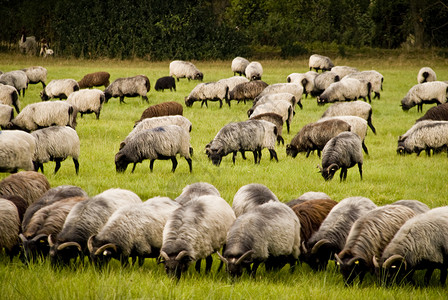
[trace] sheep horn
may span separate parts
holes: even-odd
[[[89,252],[92,253],[93,251],[93,241],[94,235],[93,235],[89,237],[87,244]]]
[[[350,266],[351,265],[354,263],[356,264],[356,263],[359,259],[359,257],[354,257],[348,261],[347,264],[348,265]]]
[[[302,253],[304,253],[308,252],[305,244],[305,241],[302,241],[301,248]]]
[[[35,242],[41,240],[43,238],[47,238],[47,235],[45,234],[40,234],[36,236],[31,240]]]
[[[219,251],[216,252],[221,261],[225,263],[226,264],[228,264],[228,260],[219,253]]]
[[[53,240],[53,236],[51,233],[48,237],[48,242],[50,247],[53,247],[55,242]]]
[[[241,256],[236,262],[235,265],[239,265],[245,258],[255,252],[253,251],[255,250],[250,250],[248,251]]]
[[[82,249],[80,245],[78,244],[80,243],[74,242],[67,242],[65,243],[60,244],[57,248],[58,251],[60,251],[66,248],[66,247],[75,246],[76,246],[81,253]]]
[[[21,233],[20,235],[19,233],[20,240],[21,238],[22,243],[24,243],[28,241],[26,237]]]
[[[163,258],[165,260],[169,260],[169,257],[165,251],[160,251],[160,255],[159,258]],[[159,259],[159,263],[161,260],[162,259]]]
[[[117,248],[115,244],[109,243],[107,244],[106,244],[97,249],[95,253],[93,254],[96,256],[100,255],[103,252],[107,249],[111,248],[116,252],[117,252]]]
[[[188,254],[187,250],[183,250],[176,256],[175,260],[179,261],[180,260],[185,256]]]
[[[383,263],[383,267],[384,269],[388,269],[394,261],[401,260],[404,264],[405,270],[407,267],[407,265],[405,260],[403,256],[396,254],[390,257]]]
[[[316,254],[320,247],[325,244],[330,244],[330,241],[327,239],[323,239],[321,240],[320,240],[315,244],[311,250],[311,254]]]
[[[375,268],[380,268],[378,258],[377,260],[376,255],[374,255],[372,259],[372,262]]]
[[[318,163],[317,167],[320,171],[321,173],[323,170],[323,169]]]
[[[336,260],[336,261],[339,265],[343,265],[343,262],[340,258],[336,252],[334,255],[334,256]]]

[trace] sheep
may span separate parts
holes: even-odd
[[[263,96],[259,97],[257,97],[254,101],[253,105],[247,112],[248,116],[250,116],[253,112],[257,106],[267,103],[272,102],[270,103],[276,104],[277,101],[284,101],[288,102],[292,105],[293,111],[296,103],[302,108],[303,107],[299,100],[297,103],[296,98],[293,94],[289,93],[275,93],[273,94],[267,94]]]
[[[40,169],[44,174],[43,164],[49,161],[55,161],[56,163],[54,174],[56,174],[60,168],[62,162],[68,157],[72,157],[77,176],[79,172],[79,164],[78,160],[80,152],[80,143],[79,136],[73,128],[66,126],[52,126],[47,128],[37,130],[31,133],[36,139],[36,149],[33,160],[36,172]]]
[[[297,260],[300,254],[300,221],[292,210],[286,204],[276,201],[271,201],[258,206],[244,214],[237,217],[227,234],[226,245],[222,255],[218,252],[219,257],[226,265],[227,272],[234,277],[238,277],[242,275],[244,268],[250,273],[252,277],[256,277],[256,272],[260,264],[264,262],[266,270],[281,269],[285,264],[289,263],[291,272],[293,271]]]
[[[0,126],[2,129],[6,129],[14,117],[14,108],[8,105],[2,104],[0,104]]]
[[[367,121],[368,126],[369,126],[374,134],[376,134],[376,130],[372,123],[372,106],[368,103],[358,100],[353,102],[343,102],[335,103],[328,108],[324,113],[321,118],[324,118],[338,116],[356,116],[362,118]]]
[[[409,90],[405,97],[401,100],[401,104],[403,111],[407,111],[412,107],[417,105],[417,110],[418,112],[422,111],[423,104],[430,104],[435,103],[439,105],[447,102],[448,94],[448,83],[443,82],[439,81],[433,81],[415,85]]]
[[[195,269],[199,272],[202,258],[206,260],[206,273],[210,271],[212,264],[212,254],[222,248],[226,241],[226,235],[235,220],[235,215],[229,204],[223,199],[217,196],[211,195],[206,195],[187,202],[177,208],[169,217],[163,231],[163,240],[160,252],[161,261],[164,265],[166,271],[169,276],[174,276],[179,280],[182,274],[187,271],[190,264],[196,261]]]
[[[321,224],[318,230],[313,233],[305,245],[306,251],[302,258],[313,270],[322,270],[326,269],[329,259],[333,259],[335,254],[340,253],[344,247],[351,228],[354,222],[359,218],[377,207],[370,199],[363,197],[350,197],[342,200],[336,205],[331,210]]]
[[[229,91],[228,99],[227,103],[230,108],[230,100],[237,100],[238,102],[243,101],[246,103],[246,100],[252,100],[258,96],[268,85],[266,82],[259,80],[255,80],[248,82],[239,84]]]
[[[56,125],[57,126],[69,126],[75,129],[77,124],[76,119],[77,113],[75,108],[70,104],[64,101],[53,101],[49,102],[42,102],[27,104],[22,110],[8,125],[8,129],[18,129],[26,131],[33,131],[38,129]]]
[[[285,203],[287,205],[292,208],[294,206],[298,204],[300,204],[306,201],[316,199],[331,199],[328,195],[322,192],[317,192],[309,191],[311,192],[306,192],[297,198],[289,201]]]
[[[313,71],[309,71],[305,73],[294,73],[290,74],[287,78],[287,82],[290,83],[294,83],[301,84],[303,88],[303,92],[305,95],[305,99],[314,89],[314,82],[315,78],[318,74],[317,72]]]
[[[306,152],[306,157],[309,157],[309,154],[316,149],[319,157],[321,152],[329,140],[342,132],[348,131],[352,130],[350,124],[342,120],[336,119],[332,119],[313,123],[310,123],[304,126],[294,137],[286,147],[286,151],[287,155],[295,158],[299,152]]]
[[[190,137],[189,133],[179,126],[175,125],[167,125],[145,130],[144,130],[136,134],[115,156],[116,173],[124,173],[129,163],[133,163],[132,174],[134,171],[137,163],[141,162],[145,159],[150,159],[150,170],[152,173],[154,162],[157,159],[164,160],[171,159],[172,163],[172,172],[174,173],[178,164],[176,157],[178,153],[185,158],[189,166],[190,174],[192,171],[192,161],[190,157],[190,149],[192,149],[190,143]]]
[[[403,224],[408,220],[415,216],[414,210],[402,205],[386,205],[372,210],[361,216],[354,222],[347,238],[346,243],[342,251],[335,255],[336,262],[339,266],[346,285],[351,285],[355,278],[359,276],[360,283],[362,283],[364,277],[367,272],[373,273],[374,269],[373,261],[373,257],[380,257],[386,247]]]
[[[17,91],[20,96],[22,91],[23,98],[25,95],[25,90],[27,89],[28,85],[28,78],[25,72],[21,70],[16,70],[8,72],[7,72],[0,75],[0,83],[14,87]]]
[[[79,86],[75,79],[56,79],[51,81],[50,81],[48,85],[41,91],[40,96],[43,102],[53,98],[57,98],[60,100],[67,99],[70,94],[74,92],[79,90]]]
[[[261,63],[254,61],[248,64],[245,70],[245,72],[246,78],[250,80],[251,81],[257,80],[261,80],[263,73],[263,69]]]
[[[334,66],[334,65],[330,58],[322,55],[316,54],[314,54],[310,56],[309,61],[309,69],[310,71],[314,68],[317,73],[319,70],[326,71],[330,71]]]
[[[220,105],[220,108],[222,108],[222,101],[224,100],[228,103],[228,96],[229,88],[226,83],[220,82],[209,82],[207,83],[201,83],[196,86],[185,99],[185,103],[187,107],[191,107],[195,101],[201,101],[201,108],[205,102],[206,107],[208,107],[207,101],[219,101]]]
[[[277,131],[275,125],[267,121],[261,120],[249,120],[247,121],[230,123],[221,128],[213,140],[206,147],[206,152],[214,165],[219,166],[223,157],[230,153],[233,153],[232,160],[234,164],[237,152],[252,151],[254,156],[254,163],[256,164],[260,162],[261,158],[261,150],[264,148],[268,148],[271,158],[278,158],[274,148],[277,137]]]
[[[182,205],[201,196],[207,195],[211,195],[220,197],[220,194],[218,190],[211,184],[204,182],[199,182],[191,184],[183,188],[182,193],[174,200],[181,205]]]
[[[104,71],[100,71],[98,72],[90,73],[83,76],[81,80],[77,82],[79,86],[80,90],[81,89],[96,87],[103,86],[106,88],[108,87],[110,83],[109,78],[110,80],[110,73]]]
[[[170,102],[165,102],[150,106],[144,110],[139,120],[134,122],[135,123],[134,127],[138,125],[138,123],[147,118],[159,117],[163,116],[176,115],[183,115],[183,107],[181,104],[174,101],[168,101]]]
[[[331,71],[337,74],[339,77],[341,79],[350,74],[355,73],[360,71],[356,68],[347,66],[335,66],[331,68]]]
[[[265,203],[272,201],[280,201],[277,197],[269,188],[262,184],[252,183],[243,186],[238,190],[234,196],[232,204],[232,208],[235,212],[235,216],[238,217],[245,213],[252,211],[257,207]]]
[[[254,102],[257,102],[261,97],[274,94],[283,93],[281,94],[288,93],[289,93],[293,95],[295,99],[294,100],[294,107],[293,105],[294,109],[296,104],[302,109],[303,107],[301,103],[301,100],[303,92],[303,88],[300,84],[292,83],[279,83],[277,84],[273,84],[266,87],[254,100]]]
[[[425,204],[417,200],[398,200],[398,201],[391,203],[394,205],[402,205],[406,206],[410,208],[417,214],[425,213],[426,212],[430,210],[430,208]]]
[[[327,71],[320,74],[315,77],[314,82],[313,90],[311,91],[311,95],[315,97],[320,96],[332,83],[340,81],[340,80],[339,76],[335,73],[330,71]]]
[[[162,93],[165,89],[169,89],[171,92],[172,90],[176,91],[176,86],[175,79],[171,76],[163,76],[165,77],[158,78],[155,84],[155,87],[154,87],[156,91],[162,91]]]
[[[10,261],[12,262],[14,256],[19,253],[19,247],[18,238],[20,226],[20,222],[18,212],[16,206],[10,201],[6,199],[0,198],[0,251],[4,249],[6,254],[10,257]]]
[[[150,82],[148,78],[144,75],[138,75],[133,77],[129,77],[119,78],[114,81],[104,90],[106,104],[111,97],[115,98],[119,97],[120,104],[125,103],[124,100],[125,97],[136,97],[141,96],[148,104],[149,102],[148,98],[146,95],[150,90]]]
[[[91,260],[96,264],[101,266],[112,258],[120,260],[122,266],[126,266],[129,262],[131,256],[133,265],[138,257],[140,267],[143,263],[145,258],[155,258],[159,257],[162,245],[163,229],[170,215],[180,206],[177,202],[165,197],[158,197],[141,203],[124,206],[116,210],[110,217],[107,222],[97,234],[90,237],[88,241],[88,246]]]
[[[41,83],[43,88],[44,89],[45,89],[47,78],[47,69],[41,66],[33,66],[21,70],[25,72],[26,76],[27,75],[29,85],[30,84],[36,84]]]
[[[222,83],[228,86],[229,90],[229,92],[235,88],[238,85],[242,83],[245,83],[250,82],[247,78],[240,76],[234,76],[232,77],[221,79],[216,82],[221,83]]]
[[[383,89],[383,84],[384,78],[382,74],[374,70],[369,70],[371,71],[364,71],[353,73],[350,74],[345,77],[348,78],[353,78],[367,81],[371,83],[371,91],[375,93],[373,99],[377,98],[380,99],[380,93]]]
[[[67,99],[67,103],[73,105],[76,110],[80,113],[81,117],[85,114],[95,113],[97,121],[99,118],[100,114],[103,104],[105,101],[105,94],[101,90],[95,89],[85,89],[83,90],[76,91],[70,94]]]
[[[417,76],[417,82],[420,83],[435,81],[437,81],[437,77],[435,71],[429,67],[424,67],[420,69]]]
[[[448,121],[448,103],[445,103],[438,105],[431,108],[420,118],[415,121],[417,122],[427,120],[444,121]]]
[[[20,110],[19,105],[20,107],[19,95],[15,87],[8,85],[0,84],[0,103],[14,107],[17,113],[20,113]]]
[[[191,132],[192,127],[192,123],[186,118],[181,115],[170,115],[166,116],[148,118],[144,119],[135,126],[134,128],[128,135],[120,144],[120,150],[138,133],[144,130],[151,129],[162,126],[169,125],[177,125],[183,128],[186,132]]]
[[[435,269],[440,269],[440,282],[443,286],[446,282],[448,263],[446,257],[448,246],[448,239],[446,233],[448,229],[448,207],[445,206],[433,209],[425,213],[418,215],[404,223],[384,250],[378,262],[377,258],[372,259],[377,271],[382,278],[385,274],[386,284],[393,280],[400,283],[405,276],[411,283],[413,275],[416,270],[427,269],[424,279],[425,286],[429,284],[432,274]]]
[[[49,255],[53,266],[66,265],[73,259],[75,260],[79,256],[83,262],[84,255],[88,255],[87,241],[89,237],[98,233],[113,213],[119,208],[129,204],[138,203],[142,203],[141,199],[134,193],[128,190],[118,189],[109,189],[93,197],[78,203],[72,208],[67,216],[61,231],[56,235],[49,235],[48,240],[50,248]]]
[[[246,76],[246,75],[245,71],[250,62],[246,59],[242,57],[235,57],[232,61],[231,65],[231,69],[234,75],[238,74],[241,76]]]
[[[278,144],[282,143],[284,146],[284,140],[282,136],[283,124],[283,120],[282,116],[276,113],[270,112],[262,114],[261,114],[249,117],[251,118],[249,119],[256,120],[263,120],[268,121],[274,124],[277,128],[277,140]]]
[[[13,130],[4,130],[0,132],[0,172],[16,173],[20,169],[28,171],[34,170],[33,161],[33,157],[36,146],[36,142],[33,138],[28,136],[29,134],[24,132]],[[25,134],[28,137],[24,137]]]
[[[424,150],[429,157],[431,149],[435,151],[448,147],[448,121],[422,121],[417,123],[403,135],[399,137],[398,142],[397,153],[402,155],[414,153],[418,155]]]
[[[345,181],[347,176],[347,169],[352,167],[357,164],[359,170],[361,181],[362,179],[362,166],[363,162],[362,147],[362,142],[357,134],[350,132],[343,132],[328,141],[322,151],[322,167],[318,166],[323,177],[326,181],[331,180],[338,169],[341,169],[340,176],[340,181]]]
[[[202,81],[204,76],[202,72],[192,63],[191,62],[175,60],[170,63],[169,68],[169,76],[173,76],[177,78],[177,82],[181,78],[186,78],[189,80],[187,81],[194,80],[198,80]]]
[[[366,98],[371,102],[370,94],[371,86],[370,82],[353,78],[345,78],[337,82],[331,83],[317,98],[317,105],[323,105],[327,103],[331,103],[343,101],[354,101],[361,98],[366,102]]]
[[[19,218],[20,224],[21,224],[25,213],[29,205],[27,201],[20,196],[14,195],[0,195],[0,198],[5,199],[10,201],[16,206]]]
[[[0,195],[14,195],[19,196],[26,200],[29,206],[30,205],[41,197],[46,191],[50,189],[50,184],[45,176],[45,175],[32,171],[22,171],[15,174],[9,176],[0,181]]]
[[[258,115],[268,113],[275,113],[281,115],[284,123],[286,122],[288,134],[290,130],[290,126],[294,115],[294,106],[289,101],[281,100],[274,101],[270,101],[259,105],[256,105],[253,111],[250,108],[248,111],[248,117],[251,118]]]
[[[35,55],[37,52],[37,42],[35,36],[26,36],[26,34],[25,30],[22,30],[22,35],[19,41],[19,49],[21,53],[31,55]]]

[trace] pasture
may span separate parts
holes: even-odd
[[[321,191],[338,201],[350,196],[366,196],[380,206],[402,199],[417,199],[432,208],[448,204],[448,161],[446,152],[429,157],[424,154],[401,156],[396,154],[398,136],[407,131],[432,105],[423,105],[423,113],[418,113],[416,106],[408,112],[401,111],[400,101],[411,87],[417,83],[417,71],[425,65],[434,69],[439,80],[448,80],[448,60],[422,56],[415,57],[397,56],[374,58],[355,56],[348,58],[331,57],[336,65],[349,65],[364,71],[374,69],[385,75],[381,99],[372,99],[373,114],[372,119],[377,131],[375,136],[369,129],[365,142],[370,154],[364,156],[363,177],[361,182],[357,167],[349,169],[346,182],[339,183],[339,171],[332,181],[324,181],[316,166],[322,162],[314,153],[308,159],[301,153],[295,159],[286,156],[286,146],[303,125],[318,120],[328,106],[318,106],[314,97],[302,98],[303,111],[297,107],[290,133],[283,129],[284,145],[276,146],[279,162],[269,161],[269,152],[265,148],[260,165],[254,165],[252,153],[243,161],[239,153],[234,166],[230,155],[224,158],[219,168],[211,164],[203,149],[223,126],[231,122],[246,120],[251,103],[238,104],[233,100],[231,108],[224,104],[221,110],[217,102],[208,102],[208,109],[197,102],[190,108],[184,107],[184,115],[192,122],[191,143],[194,150],[193,172],[189,174],[187,162],[182,158],[178,159],[179,164],[175,173],[171,173],[171,161],[155,161],[153,174],[149,170],[149,160],[139,164],[132,175],[130,165],[124,174],[116,174],[114,160],[120,143],[132,129],[135,122],[147,106],[167,101],[175,101],[184,104],[184,99],[198,82],[182,79],[177,83],[177,92],[156,92],[153,88],[157,78],[168,75],[169,61],[159,62],[102,60],[46,59],[0,54],[0,68],[3,72],[38,65],[48,68],[48,80],[66,78],[81,79],[85,74],[97,71],[108,71],[112,81],[117,78],[145,74],[151,81],[151,90],[148,94],[149,104],[138,98],[125,98],[126,104],[120,104],[116,97],[103,106],[99,121],[93,114],[78,118],[77,131],[81,141],[80,171],[77,177],[71,158],[66,160],[57,174],[53,175],[54,163],[45,163],[45,173],[52,187],[65,184],[80,186],[91,196],[110,188],[120,188],[132,190],[144,200],[156,196],[177,197],[186,185],[201,181],[209,182],[217,188],[225,200],[231,203],[234,195],[241,186],[251,183],[265,184],[285,203],[308,191]],[[246,275],[233,283],[223,271],[217,273],[218,259],[215,255],[211,274],[196,273],[193,267],[177,282],[167,277],[162,266],[148,258],[142,267],[129,267],[124,269],[114,260],[105,270],[99,271],[87,264],[75,269],[53,270],[47,261],[24,267],[17,257],[11,264],[6,257],[0,257],[0,294],[2,299],[40,299],[44,298],[71,299],[99,298],[103,299],[132,298],[209,299],[272,299],[306,298],[329,299],[378,298],[446,298],[446,288],[438,286],[439,272],[435,271],[429,287],[407,285],[386,288],[376,283],[373,276],[366,276],[362,284],[347,288],[343,284],[342,278],[332,262],[326,272],[314,272],[304,263],[291,275],[287,267],[276,273],[266,273],[262,266],[255,280]],[[306,72],[308,68],[308,57],[294,60],[261,60],[264,71],[262,80],[269,84],[287,81],[286,77],[293,72]],[[204,73],[204,82],[213,81],[233,76],[229,61],[194,61],[195,65]],[[20,97],[21,107],[39,101],[42,85],[29,85],[25,97]],[[417,272],[416,282],[422,282],[423,272]],[[2,173],[0,179],[10,175]]]

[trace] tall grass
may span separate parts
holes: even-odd
[[[234,166],[230,156],[224,158],[219,168],[213,166],[204,153],[204,147],[226,123],[247,119],[246,111],[252,105],[232,102],[232,108],[225,106],[219,110],[217,102],[209,102],[208,109],[196,103],[190,108],[184,107],[184,114],[193,124],[191,142],[194,149],[193,172],[189,174],[187,162],[182,157],[175,173],[171,173],[171,161],[156,161],[153,174],[149,172],[149,161],[143,161],[131,175],[130,168],[122,175],[115,172],[114,158],[120,143],[132,129],[134,123],[148,105],[174,100],[181,103],[198,82],[183,80],[177,83],[177,92],[156,92],[152,89],[148,94],[149,104],[138,98],[126,98],[127,104],[120,104],[116,98],[104,105],[99,121],[92,115],[79,116],[77,131],[81,140],[80,173],[77,177],[71,159],[64,161],[57,175],[53,175],[54,163],[45,164],[45,174],[53,187],[64,184],[78,185],[92,196],[109,188],[118,187],[135,191],[143,200],[160,195],[175,198],[187,184],[203,181],[213,184],[230,204],[234,195],[241,186],[255,182],[265,184],[283,201],[289,201],[308,191],[323,191],[338,201],[350,196],[366,196],[380,206],[401,199],[417,199],[433,207],[446,205],[448,165],[446,153],[428,157],[424,154],[401,157],[396,154],[397,138],[407,130],[422,114],[413,109],[406,113],[399,106],[400,100],[415,83],[418,70],[424,66],[432,66],[440,80],[448,80],[448,61],[431,57],[356,58],[333,59],[337,65],[349,65],[364,70],[374,69],[384,74],[384,89],[379,100],[373,100],[373,123],[378,131],[376,136],[369,130],[365,142],[371,154],[364,157],[363,178],[361,182],[357,168],[349,169],[347,182],[339,183],[338,173],[332,181],[325,182],[315,167],[322,162],[316,155],[299,155],[295,159],[286,156],[285,146],[277,146],[279,162],[269,161],[269,153],[264,149],[260,165],[254,165],[252,154],[244,161],[239,154]],[[446,290],[437,285],[439,272],[435,273],[430,287],[420,289],[408,285],[390,288],[385,288],[375,283],[372,277],[367,277],[362,285],[345,288],[341,277],[332,264],[326,272],[315,273],[304,264],[292,275],[286,268],[277,273],[266,273],[262,267],[255,280],[246,276],[235,282],[230,281],[224,272],[218,273],[216,259],[211,275],[198,274],[192,269],[177,283],[168,279],[161,266],[148,259],[142,267],[121,268],[117,262],[112,262],[106,270],[98,271],[88,265],[74,269],[54,270],[45,262],[25,267],[16,259],[11,263],[5,258],[0,259],[0,294],[2,299],[83,298],[149,298],[192,299],[291,298],[346,299],[353,298],[440,298]],[[110,72],[112,81],[119,77],[146,74],[154,86],[157,78],[168,75],[168,61],[155,63],[140,61],[42,59],[20,56],[0,55],[0,70],[6,71],[40,64],[48,69],[48,79],[71,78],[78,80],[86,73],[102,70]],[[285,82],[290,73],[307,71],[307,59],[261,61],[264,69],[263,80],[269,83]],[[286,144],[305,124],[318,120],[327,107],[318,107],[315,98],[302,99],[303,111],[297,108],[290,132],[283,131]],[[196,65],[205,75],[205,81],[212,81],[231,76],[230,61],[197,61]],[[21,107],[40,100],[41,85],[32,85],[21,99]],[[422,277],[418,271],[417,282]],[[0,174],[1,179],[9,174]]]

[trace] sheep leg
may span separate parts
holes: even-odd
[[[18,115],[20,112],[19,107],[17,103],[14,103],[13,105]]]
[[[219,101],[220,105],[219,108],[222,108],[223,104],[222,100],[220,98]]]
[[[131,173],[134,173],[136,166],[137,163],[134,163],[133,166]]]
[[[253,151],[252,150],[254,157],[254,163],[257,164],[258,160],[258,154],[257,150]]]
[[[54,169],[54,174],[56,174],[60,168],[61,166],[61,161],[59,160],[54,161],[56,162],[55,171]]]
[[[213,259],[211,255],[210,255],[206,257],[206,267],[205,272],[206,274],[210,272],[211,270],[212,265],[213,261]]]
[[[75,167],[75,171],[78,176],[79,170],[79,163],[77,159],[73,158],[73,160]]]
[[[368,156],[368,153],[369,155],[368,150],[363,140],[362,143],[362,147],[364,151]]]
[[[287,128],[287,132],[290,133],[290,123],[288,119],[286,122]]]
[[[195,266],[195,270],[199,273],[200,273],[201,265],[201,259],[199,259],[198,261],[197,259]]]
[[[192,171],[192,162],[191,158],[186,158],[186,160],[189,166],[189,170],[191,174]]]
[[[140,256],[138,257],[139,267],[141,267],[144,263],[145,261],[145,257],[144,256]]]
[[[362,179],[362,163],[358,163],[358,167],[360,175],[361,181]]]
[[[132,265],[136,265],[135,264],[137,260],[137,256],[132,256],[131,259]]]
[[[270,155],[270,159],[271,161],[274,157],[275,159],[278,163],[278,159],[276,151],[273,149],[269,149]]]
[[[232,161],[235,166],[236,154],[237,156],[237,151],[234,151],[232,157]]]
[[[153,172],[153,168],[155,160],[156,159],[151,159],[150,162],[150,171]]]
[[[434,271],[434,268],[428,268],[427,272],[425,273],[424,280],[425,285],[428,285],[430,281],[432,275]]]
[[[284,144],[284,140],[282,136],[277,136],[277,142],[279,146],[281,142],[283,146]]]
[[[120,96],[119,99],[120,97],[119,103],[120,101],[120,105],[122,103],[126,104],[124,100],[124,96]]]
[[[243,160],[246,160],[245,151],[244,150],[240,150],[240,152],[242,156]]]
[[[172,166],[172,172],[174,173],[176,169],[178,164],[177,160],[175,156],[173,156],[172,158],[171,156]]]
[[[142,100],[143,98],[148,104],[149,102],[148,97],[145,95],[146,96],[142,96]]]
[[[446,280],[447,276],[447,271],[446,267],[444,267],[442,266],[440,270],[441,271],[440,276],[440,283],[443,285],[445,285]]]
[[[98,111],[99,112],[95,112],[96,118],[98,120],[99,120],[100,112]]]
[[[262,155],[261,148],[257,150],[258,154],[258,163],[260,163]]]

